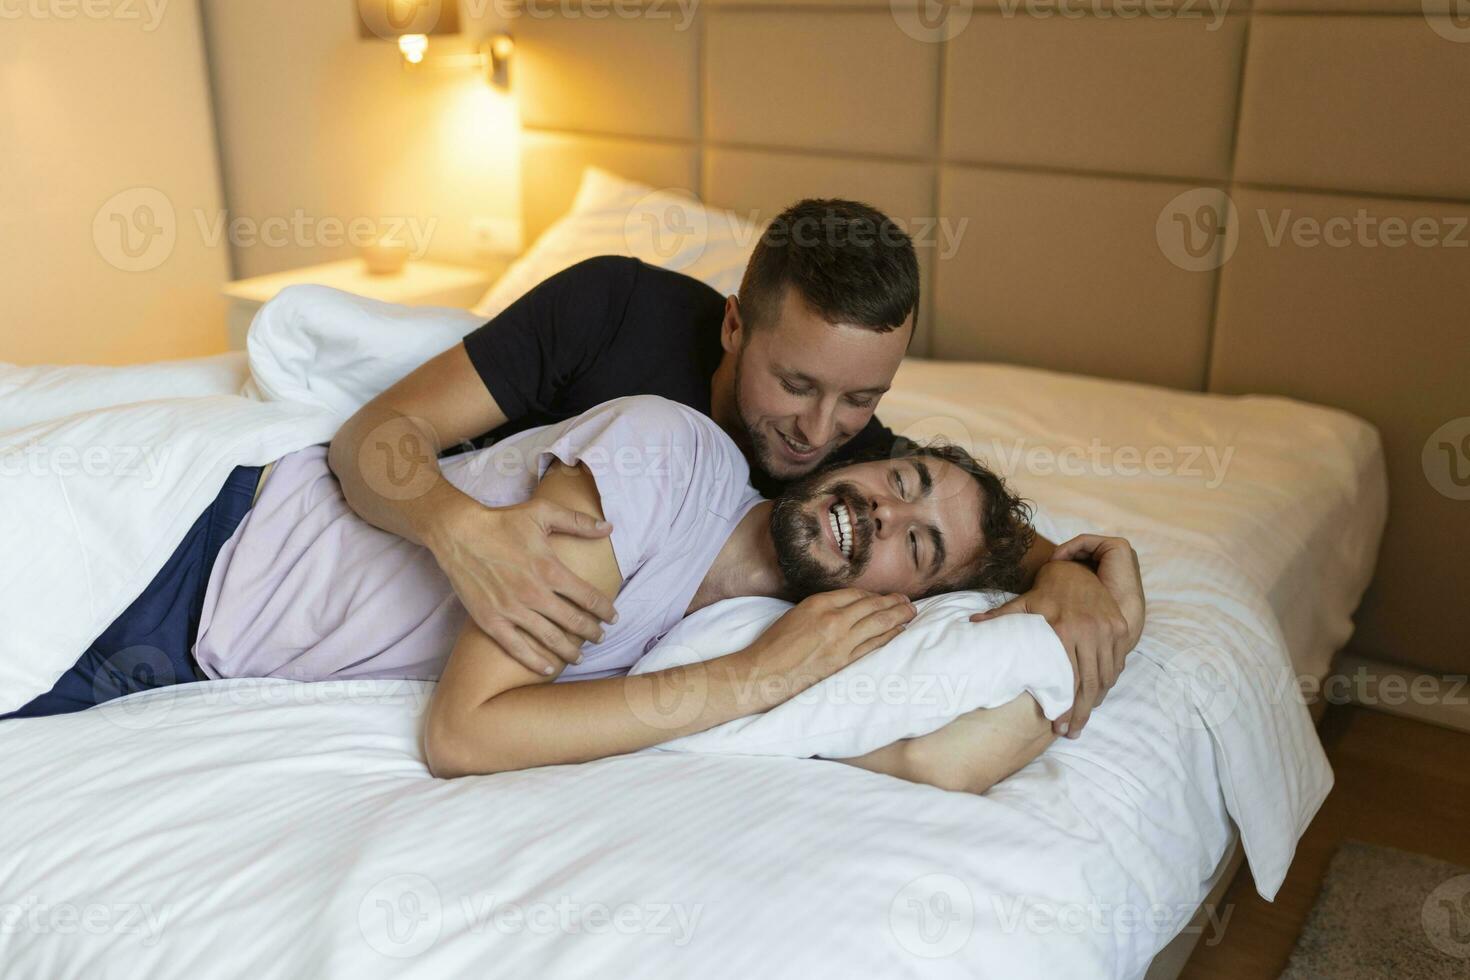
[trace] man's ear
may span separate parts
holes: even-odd
[[[727,297],[721,331],[721,338],[723,349],[728,353],[737,353],[744,338],[745,327],[742,320],[738,297],[732,295]]]

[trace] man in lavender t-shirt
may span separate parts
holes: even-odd
[[[327,446],[313,446],[282,458],[270,472],[252,509],[219,553],[208,586],[194,655],[209,677],[275,676],[299,680],[350,678],[438,678],[467,614],[429,550],[368,524],[348,506],[327,464]],[[661,398],[646,396],[611,401],[569,420],[520,433],[484,449],[440,461],[448,481],[486,506],[501,507],[526,501],[552,461],[586,465],[596,481],[624,585],[618,596],[619,620],[562,677],[600,677],[625,671],[680,618],[732,529],[763,499],[749,484],[748,465],[729,437],[705,416]]]

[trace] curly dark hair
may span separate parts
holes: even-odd
[[[980,529],[982,537],[980,546],[958,577],[929,589],[928,595],[961,590],[985,590],[1020,591],[1024,577],[1024,558],[1034,543],[1035,533],[1031,523],[1032,507],[1028,502],[1011,492],[1004,479],[963,448],[943,441],[919,444],[903,440],[892,451],[882,455],[892,459],[927,457],[940,459],[965,471],[978,483],[981,493]]]
[[[912,239],[897,222],[865,203],[838,199],[805,199],[785,209],[764,229],[748,263],[738,293],[743,318],[752,328],[775,322],[788,285],[796,288],[809,305],[830,323],[849,323],[884,333],[900,328],[911,314],[917,317],[920,295],[919,269]]]

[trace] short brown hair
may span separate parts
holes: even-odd
[[[849,323],[884,332],[900,328],[911,314],[917,316],[920,292],[918,263],[911,238],[897,223],[868,204],[840,199],[804,199],[782,212],[763,231],[745,271],[738,296],[744,321],[752,327],[775,322],[788,285],[794,288],[828,323]]]

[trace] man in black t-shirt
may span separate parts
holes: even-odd
[[[736,296],[724,297],[694,278],[611,255],[584,261],[542,282],[488,323],[369,403],[341,428],[328,457],[349,504],[365,521],[429,547],[475,622],[513,658],[536,671],[552,657],[576,663],[583,640],[596,640],[616,611],[603,595],[566,569],[547,545],[552,532],[599,538],[611,532],[603,522],[544,503],[488,509],[452,487],[439,473],[437,458],[444,449],[570,418],[610,399],[635,394],[658,394],[707,414],[729,434],[750,461],[753,481],[766,496],[822,465],[891,450],[896,437],[873,416],[912,339],[920,297],[919,272],[913,244],[897,223],[866,205],[841,200],[806,200],[783,212],[761,233]],[[1110,687],[1143,626],[1125,619],[1116,600],[1119,582],[1137,572],[1126,542],[1055,545],[1039,537],[1026,563],[1029,591],[1010,611],[1040,612],[1052,622],[1078,669],[1078,704],[1057,730],[1079,732],[1096,697]],[[1052,558],[1091,558],[1099,575],[1077,562]],[[397,473],[419,473],[407,491]]]

